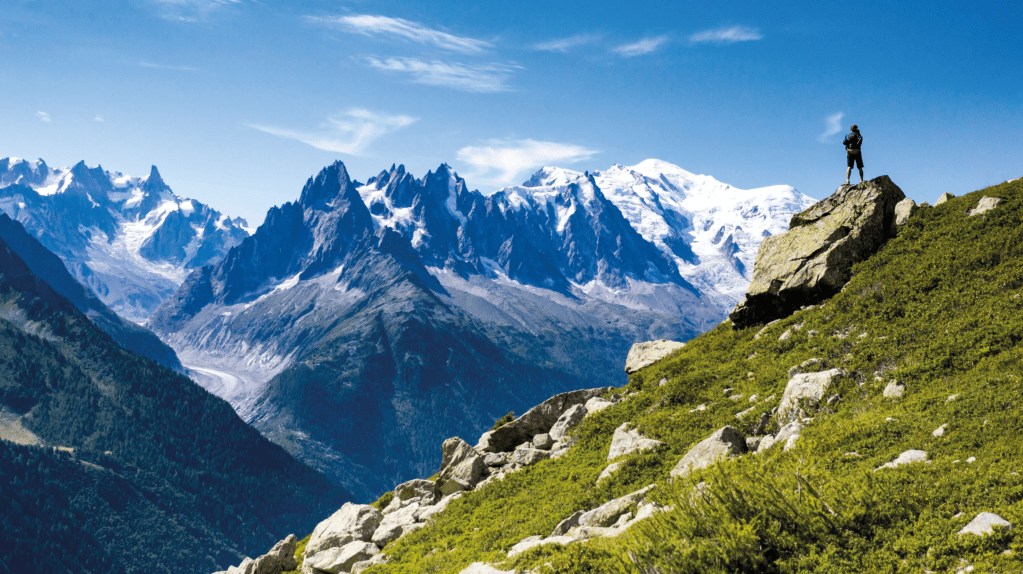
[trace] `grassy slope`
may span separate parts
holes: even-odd
[[[980,511],[993,511],[1016,525],[1023,525],[1023,439],[1023,345],[1023,182],[1016,180],[921,210],[880,253],[858,266],[848,288],[818,308],[799,312],[770,327],[755,341],[759,327],[734,332],[728,322],[689,343],[683,350],[632,377],[629,388],[639,396],[587,419],[574,431],[579,443],[563,458],[534,465],[452,503],[431,525],[386,547],[392,563],[368,572],[457,573],[471,561],[500,561],[511,546],[528,535],[547,535],[560,520],[573,513],[657,481],[657,496],[676,510],[649,520],[616,540],[534,549],[503,565],[560,572],[674,572],[754,571],[913,572],[954,569],[964,557],[979,570],[1018,571],[1023,542],[1012,530],[981,539],[958,539],[954,534]],[[807,427],[796,449],[742,458],[672,483],[665,480],[671,468],[690,447],[727,423],[749,434],[762,413],[776,406],[787,381],[786,370],[814,356],[849,373],[832,389],[842,397]],[[632,456],[623,471],[596,487],[614,428],[631,420],[645,433],[666,443],[658,452]],[[871,473],[873,469],[911,448],[926,450],[932,462]],[[964,216],[986,194],[1007,200],[984,217]],[[886,382],[894,377],[908,386],[904,398],[894,401],[881,397]],[[753,393],[761,398],[756,411],[739,422],[734,415],[750,407]],[[699,479],[709,484],[705,497],[689,496]],[[745,397],[731,402],[722,391],[730,386]],[[783,342],[778,336],[797,323],[804,326]],[[941,424],[949,425],[943,438],[931,434]],[[704,412],[689,413],[699,403],[709,406]]]

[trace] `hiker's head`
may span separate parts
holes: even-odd
[[[855,124],[853,124],[850,129],[854,132],[858,132],[858,126]]]

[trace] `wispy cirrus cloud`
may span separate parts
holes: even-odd
[[[636,42],[619,46],[613,49],[612,51],[624,57],[634,57],[651,53],[656,51],[670,40],[669,36],[664,35],[660,36],[644,38]]]
[[[539,51],[548,51],[565,52],[573,48],[595,42],[599,40],[601,36],[586,34],[578,34],[569,37],[561,38],[539,43],[533,45],[533,49]]]
[[[94,118],[94,121],[97,122],[104,122],[104,118],[100,115],[96,115]]]
[[[511,140],[493,139],[480,146],[467,146],[458,150],[456,154],[457,160],[473,166],[476,171],[472,176],[492,185],[510,185],[517,181],[516,176],[524,171],[557,163],[568,164],[589,159],[599,152],[576,145],[527,139],[523,140]]]
[[[747,26],[734,25],[734,26],[702,31],[694,34],[689,38],[692,44],[704,43],[725,44],[730,44],[740,42],[761,40],[763,36],[758,29]]]
[[[481,54],[493,46],[488,42],[468,37],[458,36],[404,19],[370,15],[343,16],[307,17],[307,20],[345,32],[371,36],[397,38],[465,54]]]
[[[212,13],[230,5],[239,4],[242,0],[149,0],[156,8],[162,17],[169,20],[192,22],[204,20]]]
[[[477,64],[454,63],[437,60],[428,61],[409,57],[395,57],[383,59],[367,56],[364,61],[373,67],[384,72],[408,74],[414,83],[446,87],[468,92],[485,93],[503,92],[510,90],[508,83],[513,72],[518,66],[497,63]]]
[[[842,130],[842,125],[841,123],[844,116],[844,112],[838,112],[838,113],[825,117],[825,123],[826,127],[824,132],[819,137],[819,141],[823,143],[827,143],[829,138],[841,132]]]
[[[41,121],[45,123],[51,123],[52,119],[48,113],[43,111],[36,111],[36,115],[39,119]]]
[[[194,67],[181,65],[172,65],[152,63],[152,62],[141,61],[137,63],[137,66],[146,68],[179,71],[198,71],[198,69]]]
[[[395,115],[379,114],[363,108],[354,108],[330,117],[315,131],[298,131],[257,124],[244,124],[245,126],[277,136],[296,140],[321,150],[357,156],[372,142],[387,134],[398,130],[418,121],[418,118],[405,115]]]

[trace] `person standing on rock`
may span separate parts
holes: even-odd
[[[853,124],[851,127],[851,132],[847,134],[843,142],[846,148],[847,154],[847,174],[845,184],[848,185],[852,169],[855,163],[858,168],[861,184],[864,180],[863,169],[863,161],[861,151],[861,147],[863,138],[858,129],[857,125]]]

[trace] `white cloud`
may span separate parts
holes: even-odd
[[[565,52],[571,48],[591,43],[598,40],[600,36],[590,35],[583,35],[579,34],[570,37],[562,38],[536,44],[532,47],[536,50],[541,51],[552,51]]]
[[[157,8],[163,18],[176,21],[193,22],[203,20],[213,12],[226,6],[240,3],[242,0],[150,0]]]
[[[690,36],[690,42],[694,44],[702,43],[729,44],[746,41],[755,41],[764,38],[758,29],[746,26],[737,26],[725,27],[699,32]]]
[[[346,32],[372,36],[396,37],[422,44],[429,45],[465,54],[478,54],[493,46],[487,42],[467,37],[461,37],[427,27],[421,24],[403,19],[369,15],[356,15],[354,16],[324,17],[308,17],[308,20]]]
[[[143,61],[137,63],[137,65],[141,67],[156,69],[180,71],[197,71],[197,68],[188,66],[176,65],[170,65],[160,64]]]
[[[416,122],[419,118],[403,115],[384,115],[360,108],[354,108],[329,118],[322,124],[318,132],[302,132],[254,124],[243,124],[249,127],[277,136],[297,140],[321,150],[351,155],[359,155],[370,143],[383,136]]]
[[[668,36],[663,36],[645,38],[634,43],[619,46],[613,49],[613,51],[625,57],[633,57],[648,54],[653,52],[669,41]]]
[[[98,115],[97,114],[94,118],[94,121],[99,122],[104,122],[104,118],[102,116]]]
[[[470,64],[442,62],[438,60],[426,61],[415,58],[398,57],[381,60],[374,57],[365,57],[366,62],[372,67],[387,72],[409,74],[415,83],[447,87],[459,90],[480,93],[490,93],[508,91],[510,88],[507,83],[516,66],[501,64]]]
[[[493,185],[509,185],[517,182],[516,176],[524,171],[558,163],[569,164],[589,159],[598,152],[575,145],[531,140],[504,140],[494,139],[486,142],[485,146],[467,146],[458,150],[456,156],[459,161],[472,165],[477,171],[471,176]]]
[[[841,123],[845,113],[839,112],[829,116],[825,120],[826,129],[819,137],[819,141],[827,143],[828,138],[843,131]]]
[[[53,121],[52,120],[50,116],[47,112],[41,111],[37,111],[39,112],[36,112],[37,117],[43,122],[49,123]]]

